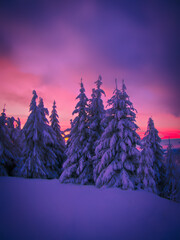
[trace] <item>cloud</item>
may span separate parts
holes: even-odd
[[[18,69],[16,65],[8,59],[8,60],[5,58],[1,58],[0,61],[0,70],[1,80],[0,97],[1,101],[12,103],[17,103],[21,105],[27,104],[29,100],[29,91],[30,91],[34,88],[38,87],[40,84],[40,78],[30,73],[24,73]]]
[[[34,88],[37,92],[38,96],[43,98],[46,108],[47,106],[50,112],[52,108],[53,101],[56,100],[58,110],[60,110],[59,114],[61,123],[64,129],[68,127],[71,114],[75,105],[75,101],[76,93],[77,92],[73,90],[76,88],[78,93],[79,86],[76,82],[74,86],[73,84],[73,89],[69,88],[64,84],[61,86],[57,84],[46,83],[41,75],[37,75],[30,73],[24,72],[17,67],[12,61],[5,59],[0,58],[0,63],[1,86],[0,91],[0,106],[2,110],[5,103],[7,110],[7,115],[22,116],[24,124],[26,117],[24,116],[28,116],[29,112],[29,106],[32,96],[32,91]]]
[[[76,1],[16,0],[11,1],[3,1],[0,10],[0,55],[9,62],[3,73],[3,81],[1,93],[2,99],[9,99],[10,103],[16,102],[27,106],[31,97],[30,91],[34,88],[46,99],[47,105],[51,107],[52,98],[57,98],[58,103],[62,108],[65,121],[71,118],[71,113],[75,104],[74,99],[79,87],[79,78],[83,77],[87,91],[89,97],[94,83],[100,73],[103,77],[104,87],[107,91],[109,97],[114,87],[114,77],[125,78],[130,96],[138,110],[153,113],[159,112],[170,113],[176,117],[180,117],[179,98],[179,55],[179,29],[178,25],[179,19],[178,11],[179,5],[173,1],[153,1],[149,2],[145,1]]]
[[[12,53],[12,48],[8,41],[2,33],[0,33],[0,57],[10,57]]]

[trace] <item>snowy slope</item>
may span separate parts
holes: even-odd
[[[82,186],[67,184],[60,184],[58,180],[44,180],[1,177],[0,180],[0,239],[19,240],[68,240],[109,239],[113,240],[120,239],[124,240],[128,239],[149,240],[149,239],[158,240],[180,239],[180,204],[161,198],[153,194],[142,191],[123,191],[119,189],[98,189],[93,186]]]

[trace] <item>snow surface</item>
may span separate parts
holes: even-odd
[[[132,239],[145,240],[167,240],[171,239],[173,240],[180,239],[180,204],[161,198],[154,194],[143,191],[125,191],[115,188],[109,188],[98,189],[93,186],[84,186],[69,184],[60,184],[58,180],[32,179],[28,179],[8,177],[0,177],[0,239],[3,240],[47,240],[90,240],[95,239],[102,240],[120,240]]]

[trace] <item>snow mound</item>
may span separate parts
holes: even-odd
[[[84,186],[69,184],[60,184],[58,180],[26,179],[20,178],[0,177],[0,239],[3,240],[42,240],[88,240],[92,239],[105,240],[124,240],[128,239],[149,240],[159,240],[180,239],[180,204],[161,198],[154,194],[143,191],[125,191],[115,188],[107,189],[109,188],[98,189],[93,186]]]

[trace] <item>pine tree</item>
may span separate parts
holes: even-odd
[[[116,83],[116,89],[114,90],[112,98],[108,101],[108,105],[111,107],[107,110],[107,114],[104,121],[108,124],[104,131],[99,141],[95,151],[97,160],[99,158],[99,162],[94,170],[94,178],[97,187],[101,187],[105,185],[109,187],[119,187],[123,189],[135,189],[135,174],[137,166],[138,160],[139,152],[136,148],[136,145],[139,141],[139,136],[136,132],[138,127],[135,123],[136,111],[133,107],[126,92],[126,87],[123,80],[122,88],[121,92],[117,87],[117,80]]]
[[[19,117],[17,121],[14,117],[8,117],[7,120],[7,125],[8,131],[10,138],[14,145],[16,149],[16,154],[18,157],[19,158],[21,157],[22,147],[23,147],[22,145],[22,141],[23,137],[21,133],[20,125],[20,121]],[[15,125],[16,122],[16,127]],[[15,164],[17,164],[16,162]]]
[[[163,196],[167,198],[172,200],[176,200],[178,191],[178,182],[176,174],[176,167],[174,159],[172,147],[173,147],[171,143],[169,138],[169,143],[167,148],[166,161],[166,173],[165,182],[165,186],[163,190]]]
[[[64,152],[65,150],[65,143],[63,135],[63,132],[62,132],[60,127],[58,118],[59,118],[58,114],[57,113],[56,107],[56,103],[54,100],[52,112],[50,116],[51,126],[52,128],[56,134],[58,147],[60,150],[60,151]]]
[[[155,174],[153,169],[154,155],[152,149],[148,146],[150,145],[146,143],[143,147],[143,149],[141,152],[139,164],[139,166],[137,170],[137,174],[139,179],[139,182],[138,187],[155,193],[157,192],[155,178]]]
[[[16,160],[15,148],[13,143],[9,135],[9,132],[7,126],[7,119],[5,111],[5,106],[2,113],[1,112],[0,121],[0,176],[4,176],[11,175],[11,172],[14,167]]]
[[[15,118],[13,117],[8,117],[7,120],[7,127],[9,128],[10,136],[12,137],[15,127],[14,126]]]
[[[47,118],[47,117],[49,114],[49,113],[48,109],[44,107],[44,103],[42,98],[40,96],[39,101],[38,108],[41,114],[42,119],[44,123],[45,124],[49,124],[49,122]]]
[[[21,122],[19,116],[16,121],[17,125],[16,124],[16,129],[21,130]]]
[[[91,164],[88,160],[89,156],[89,150],[88,137],[89,137],[87,121],[87,113],[88,107],[87,103],[88,99],[85,94],[85,90],[81,79],[80,89],[80,93],[77,97],[76,99],[80,99],[76,106],[74,112],[73,110],[73,115],[75,114],[77,115],[74,119],[71,125],[70,137],[69,138],[68,143],[68,147],[66,152],[67,158],[63,165],[63,171],[61,176],[60,177],[60,182],[65,183],[67,183],[88,184],[92,182],[92,166]]]
[[[45,166],[44,161],[46,155],[45,146],[51,139],[49,139],[49,135],[46,135],[46,132],[44,132],[44,123],[41,112],[37,106],[36,104],[36,100],[38,97],[35,90],[33,90],[33,97],[30,104],[30,114],[23,128],[23,132],[25,137],[25,146],[23,150],[23,155],[22,159],[17,167],[14,172],[15,175],[30,178],[48,178],[49,176],[48,170],[47,170]]]
[[[67,139],[66,146],[66,150],[69,146],[71,137],[71,130],[73,126],[73,122],[71,118],[70,120],[70,128],[68,128],[64,131],[65,137]]]
[[[61,131],[58,118],[59,118],[58,114],[57,113],[56,107],[56,103],[54,100],[52,112],[50,116],[51,126],[51,128],[55,134],[55,141],[53,145],[51,146],[56,155],[58,164],[59,171],[59,175],[62,169],[62,165],[66,158],[65,151],[65,143],[63,135],[62,137],[63,132]]]
[[[23,132],[21,128],[21,123],[20,118],[17,118],[17,120],[15,120],[16,124],[14,131],[14,133],[13,137],[15,142],[16,142],[16,147],[17,145],[21,152],[22,152],[24,146],[23,144],[25,140],[25,138]],[[21,156],[21,155],[22,154],[18,155]]]
[[[163,188],[163,184],[165,172],[165,167],[163,163],[163,152],[162,147],[160,144],[161,140],[158,134],[158,132],[154,125],[152,118],[149,118],[148,123],[147,130],[143,139],[142,138],[142,142],[143,144],[147,143],[152,150],[154,155],[153,169],[155,173],[155,179],[156,183],[159,193],[161,192]]]
[[[42,98],[39,98],[39,101],[38,108],[41,114],[42,120],[43,121],[42,126],[43,131],[44,132],[40,133],[44,135],[44,150],[45,154],[44,159],[44,164],[45,166],[48,171],[48,178],[59,178],[61,166],[59,161],[59,157],[55,148],[55,146],[57,143],[56,133],[54,131],[48,124],[49,124],[47,117],[49,114],[49,113],[48,109],[44,107],[44,103]]]
[[[20,118],[17,118],[17,120],[15,119],[16,126],[15,127],[15,133],[13,137],[15,137],[13,138],[19,142],[19,138],[22,137],[21,134],[21,123]]]
[[[93,161],[95,162],[93,164],[95,168],[96,162],[96,158],[92,158],[95,156],[95,147],[102,134],[104,130],[104,128],[102,122],[103,119],[105,115],[105,112],[103,102],[101,98],[103,93],[104,97],[105,96],[105,92],[101,89],[102,82],[102,78],[100,75],[98,79],[95,83],[96,85],[96,89],[92,89],[92,93],[90,101],[89,110],[88,122],[89,130],[89,138],[90,150],[90,154],[91,158],[88,160]]]

